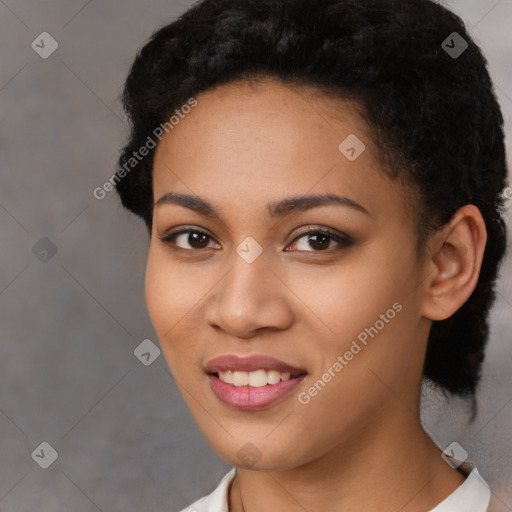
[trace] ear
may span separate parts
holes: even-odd
[[[426,263],[426,277],[424,283],[424,293],[422,305],[422,315],[432,320],[443,320],[448,318],[453,314],[467,301],[477,284],[487,238],[487,233],[484,220],[478,208],[473,205],[466,205],[458,210],[447,225],[432,236]]]

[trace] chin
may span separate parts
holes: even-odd
[[[293,469],[307,462],[303,458],[297,450],[297,446],[287,445],[275,439],[274,443],[263,440],[254,442],[247,440],[239,442],[230,442],[221,446],[211,445],[218,455],[232,465],[242,469],[257,471],[284,471]]]

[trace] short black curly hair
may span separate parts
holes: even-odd
[[[135,152],[146,144],[149,136],[194,95],[222,84],[264,76],[277,78],[286,84],[314,86],[329,95],[357,101],[376,147],[380,148],[383,167],[390,177],[410,183],[417,192],[418,232],[420,240],[447,223],[461,206],[471,204],[478,207],[485,221],[488,238],[478,283],[468,301],[449,319],[433,322],[429,336],[423,376],[446,392],[474,400],[488,335],[488,312],[495,299],[494,287],[499,265],[506,248],[506,228],[502,215],[507,173],[502,116],[487,69],[487,62],[458,16],[433,0],[203,0],[196,3],[177,19],[156,31],[137,55],[127,78],[122,99],[130,124],[129,140],[120,155],[116,188],[123,206],[142,218],[151,234],[153,207],[152,173],[154,150],[130,168],[126,167]],[[459,56],[448,49],[463,50],[463,42],[460,37],[469,45]]]

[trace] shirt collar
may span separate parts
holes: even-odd
[[[489,504],[491,493],[488,485],[479,473],[476,467],[473,467],[466,479],[457,489],[438,505],[428,512],[486,512]],[[236,474],[236,467],[233,467],[222,479],[215,490],[210,494],[202,498],[186,509],[181,512],[229,512],[228,507],[228,494],[230,485]]]

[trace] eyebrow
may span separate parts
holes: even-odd
[[[350,198],[344,197],[334,194],[322,194],[318,195],[311,195],[293,196],[267,204],[267,213],[271,218],[284,217],[296,212],[303,212],[317,207],[333,205],[347,207],[360,212],[370,215],[368,211],[361,205]],[[168,192],[161,197],[154,203],[154,207],[159,207],[165,204],[172,204],[181,206],[194,211],[203,216],[222,220],[222,214],[220,210],[212,205],[207,201],[197,196],[192,195]]]

